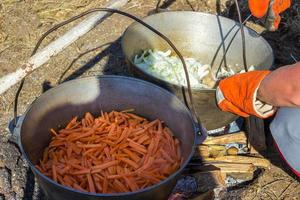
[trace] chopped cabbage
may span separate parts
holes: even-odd
[[[140,55],[136,55],[133,61],[136,66],[154,76],[164,80],[171,83],[181,85],[187,86],[184,70],[181,62],[179,58],[171,55],[171,50],[164,52],[162,51],[149,49],[145,51]],[[190,79],[190,83],[193,88],[210,88],[214,86],[207,84],[204,80],[208,78],[215,83],[219,79],[233,75],[235,72],[228,66],[228,71],[222,67],[220,71],[216,77],[212,76],[211,70],[211,66],[207,64],[204,64],[197,60],[193,58],[184,58],[186,63]]]

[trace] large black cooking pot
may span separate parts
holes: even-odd
[[[188,109],[175,95],[153,84],[137,79],[119,76],[100,76],[73,80],[62,84],[49,90],[43,94],[36,100],[32,104],[18,122],[17,126],[14,130],[15,134],[19,135],[19,145],[24,157],[28,162],[40,186],[49,198],[55,200],[98,200],[103,199],[158,200],[166,199],[173,189],[180,174],[191,158],[194,152],[194,147],[205,139],[205,134],[198,135],[199,130],[199,126],[193,122],[193,119]],[[59,184],[50,179],[37,170],[35,167],[42,155],[44,148],[49,144],[51,137],[49,133],[49,129],[62,127],[76,115],[82,117],[85,112],[89,111],[95,115],[99,115],[101,110],[105,111],[118,110],[124,110],[130,108],[134,108],[136,114],[143,116],[151,120],[158,118],[163,120],[181,142],[181,148],[184,161],[180,169],[163,181],[158,184],[136,192],[112,194],[97,194],[82,192],[73,189]]]

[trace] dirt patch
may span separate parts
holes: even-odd
[[[77,41],[49,62],[28,77],[24,86],[19,103],[19,113],[23,113],[30,103],[44,91],[62,81],[87,76],[103,74],[117,74],[128,75],[128,70],[123,58],[119,38],[123,31],[132,21],[122,17],[114,15],[92,31]],[[38,1],[2,0],[0,4],[0,76],[13,71],[28,59],[39,36],[55,24],[70,17],[90,8],[101,7],[107,1],[79,0],[62,1],[58,0],[49,1],[43,0]],[[33,175],[22,158],[16,145],[16,137],[8,133],[7,124],[12,118],[13,101],[17,86],[0,96],[0,191],[0,199],[45,199],[34,180]],[[236,188],[227,193],[226,199],[299,199],[300,183],[286,170],[281,169],[288,169],[282,162],[270,144],[267,156],[275,164],[253,183],[241,188]],[[293,57],[300,60],[300,36],[299,3],[295,3],[293,7],[283,15],[282,23],[279,30],[273,33],[266,33],[256,20],[251,18],[250,22],[247,24],[262,34],[272,46],[276,57],[276,66],[294,62]],[[232,1],[204,0],[164,0],[161,5],[161,9],[176,10],[193,10],[220,14],[235,19],[237,16]],[[122,9],[142,18],[152,12],[157,4],[156,0],[133,0]],[[76,22],[61,29],[47,38],[43,45],[53,40]],[[249,14],[247,6],[241,2],[244,19]],[[94,48],[96,50],[80,55]]]

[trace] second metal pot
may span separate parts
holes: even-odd
[[[237,72],[243,69],[242,48],[241,35],[239,29],[240,25],[236,22],[227,18],[211,14],[198,12],[182,11],[165,12],[145,17],[143,20],[168,37],[185,57],[192,57],[197,59],[203,63],[211,64],[213,71],[216,71],[223,57],[224,51],[230,44],[230,47],[226,55],[226,64],[231,66]],[[179,85],[175,85],[153,76],[133,64],[132,60],[136,54],[140,54],[143,50],[152,49],[156,49],[165,51],[171,49],[167,43],[158,36],[137,23],[133,23],[126,30],[122,38],[122,48],[130,67],[132,73],[136,76],[157,84],[176,94],[179,98],[183,100],[182,89]],[[230,113],[223,112],[217,107],[215,99],[215,89],[193,89],[193,95],[197,113],[201,118],[202,125],[209,130],[220,128],[234,121],[238,117]],[[248,66],[255,65],[257,70],[268,69],[273,65],[273,53],[271,48],[267,42],[253,30],[245,28],[246,48],[246,54]]]

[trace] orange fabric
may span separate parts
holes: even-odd
[[[274,25],[275,29],[278,29],[281,19],[280,15],[278,15],[287,9],[291,6],[291,0],[275,0],[273,5],[272,8],[273,11],[275,15]]]
[[[258,88],[261,82],[270,72],[266,70],[264,71],[253,71],[245,73],[235,75],[220,81],[219,88],[223,94],[225,100],[218,102],[218,105],[221,110],[231,112],[244,117],[248,117],[249,115],[253,115],[258,117],[262,117],[255,109],[254,103],[256,99],[255,95]]]
[[[291,0],[274,0],[274,4],[273,4],[272,8],[274,12],[274,13],[279,14],[281,13],[287,9],[291,6]]]
[[[270,8],[273,13],[275,17],[273,24],[275,29],[277,29],[280,23],[281,19],[280,15],[279,14],[281,13],[291,6],[291,0],[274,0],[273,4],[271,5],[270,4],[270,0],[249,0],[248,2],[249,8],[253,16],[260,18],[264,17],[266,15],[270,5],[271,6],[273,6]]]
[[[248,2],[249,8],[253,16],[257,17],[258,18],[262,18],[267,12],[269,5],[270,0],[249,0]]]

